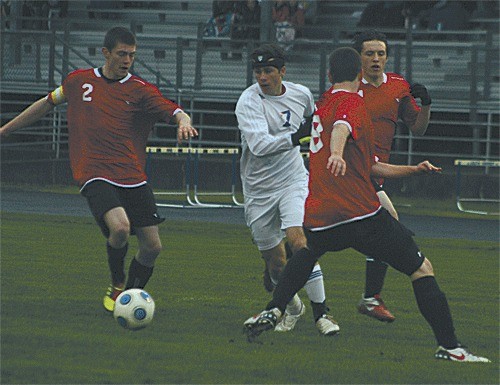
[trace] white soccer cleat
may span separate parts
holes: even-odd
[[[248,319],[244,322],[244,330],[247,335],[247,340],[250,342],[254,342],[255,340],[262,332],[274,329],[282,315],[281,311],[277,308],[274,308],[270,310],[265,310],[258,314]]]
[[[447,349],[441,346],[439,346],[435,353],[435,358],[460,362],[477,362],[488,363],[492,361],[484,357],[477,356],[468,351],[465,347],[461,346],[453,349]]]
[[[333,336],[339,333],[340,329],[338,324],[331,316],[327,314],[323,314],[316,322],[316,326],[320,334],[326,336]]]
[[[286,309],[285,312],[281,320],[276,326],[274,330],[278,332],[288,332],[294,329],[295,326],[300,317],[305,313],[305,306],[302,301],[300,301],[301,307],[299,313],[295,315],[290,314]]]

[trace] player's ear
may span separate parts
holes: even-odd
[[[282,66],[284,67],[281,67],[280,72],[280,76],[283,78],[285,76],[286,72],[286,66]]]
[[[111,53],[106,47],[102,47],[101,51],[104,57],[107,59],[110,57]]]
[[[329,82],[333,84],[333,78],[331,74],[330,70],[327,71]]]

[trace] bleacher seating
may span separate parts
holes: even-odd
[[[211,0],[174,1],[158,2],[159,7],[151,9],[140,8],[136,9],[124,8],[117,10],[117,19],[101,19],[94,9],[94,19],[89,19],[89,1],[77,0],[70,2],[68,18],[54,23],[59,40],[64,38],[64,22],[70,22],[69,35],[68,70],[102,64],[100,51],[104,31],[113,25],[137,26],[138,53],[134,71],[147,80],[170,92],[181,91],[181,95],[188,100],[193,91],[205,101],[225,98],[230,109],[240,93],[252,79],[247,70],[248,53],[244,47],[242,60],[222,60],[220,49],[227,49],[227,45],[213,45],[214,38],[197,41],[199,25],[205,23],[211,14]],[[497,109],[500,92],[498,74],[498,33],[493,36],[495,50],[492,55],[493,68],[490,81],[481,77],[485,70],[487,60],[483,51],[478,51],[478,62],[471,64],[471,48],[475,45],[479,47],[483,44],[484,34],[476,42],[439,41],[428,41],[422,38],[416,38],[413,43],[411,80],[426,84],[432,93],[435,107],[468,109],[471,96],[470,88],[471,70],[476,71],[479,76],[477,80],[478,101],[481,107],[487,109]],[[321,80],[320,67],[320,49],[338,44],[349,44],[359,16],[367,1],[330,1],[322,0],[314,24],[306,27],[303,37],[296,41],[287,66],[287,80],[304,84],[310,88],[316,97],[328,83],[326,77]],[[43,94],[48,90],[50,46],[50,32],[28,31],[22,40],[19,63],[13,63],[13,55],[3,55],[2,84],[4,92],[31,92]],[[391,49],[387,70],[399,72],[406,76],[406,40],[390,39]],[[56,44],[54,83],[59,84],[63,77],[63,44]],[[177,58],[178,37],[185,39],[181,49],[181,59]],[[9,39],[5,38],[7,50],[11,49]],[[34,63],[38,49],[40,62]],[[4,35],[8,37],[10,32],[6,31]],[[178,71],[182,64],[182,72]]]

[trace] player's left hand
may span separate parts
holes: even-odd
[[[180,144],[183,140],[188,140],[198,135],[198,131],[189,124],[184,124],[180,123],[178,127],[177,134],[178,143]]]
[[[333,154],[328,158],[327,167],[327,169],[335,176],[344,176],[346,171],[346,162],[341,156]]]
[[[427,174],[434,173],[439,173],[443,170],[441,169],[443,168],[435,166],[428,161],[427,160],[418,164],[417,167],[418,172],[423,174],[423,173]]]
[[[302,121],[297,131],[291,135],[291,139],[293,146],[299,146],[308,144],[310,142],[311,138],[312,116],[311,117],[305,118],[303,122]]]
[[[430,105],[432,101],[429,95],[427,88],[423,85],[418,83],[413,83],[415,84],[411,85],[410,90],[411,95],[415,98],[420,98],[422,106],[426,106]]]

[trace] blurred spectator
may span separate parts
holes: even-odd
[[[471,13],[473,18],[489,18],[498,20],[499,10],[499,1],[486,0],[488,1],[477,1],[477,5],[475,9]]]
[[[437,1],[414,1],[412,2],[405,2],[403,9],[403,14],[405,18],[405,27],[410,26],[410,24],[406,24],[407,23],[411,23],[411,29],[427,29],[428,23],[428,14],[431,8],[435,5]]]
[[[295,29],[295,38],[302,37],[303,33],[303,28],[305,24],[305,5],[303,1],[293,0],[289,0],[289,3],[291,11],[291,22]]]
[[[0,11],[2,19],[3,20],[8,17],[10,16],[11,2],[10,0],[2,0],[1,3],[1,9]],[[4,29],[10,29],[10,23],[9,21],[5,21],[4,27],[6,28]]]
[[[451,1],[441,0],[434,5],[430,11],[428,22],[428,30],[460,30],[469,29],[469,21],[470,15],[463,5],[461,1]]]
[[[212,17],[208,21],[205,28],[204,36],[220,37],[229,36],[231,31],[231,26],[233,15],[234,1],[220,1],[214,0],[212,4]]]
[[[260,36],[260,6],[258,0],[248,0],[244,1],[238,1],[235,3],[232,27],[231,32],[231,38],[236,39],[249,39],[258,40]]]
[[[243,1],[237,1],[234,6],[233,22],[231,28],[231,40],[259,40],[260,36],[260,14],[261,12],[259,2],[256,0],[245,0]],[[230,48],[238,50],[245,44],[232,42]],[[232,58],[240,60],[242,58],[242,54],[238,52],[232,52]]]
[[[478,1],[476,9],[473,10],[471,14],[471,27],[483,29],[491,29],[494,33],[498,33],[500,25],[498,17],[499,13],[499,1],[487,0],[489,1]]]
[[[294,26],[292,22],[292,14],[293,16],[292,8],[289,1],[283,0],[276,0],[272,9],[272,18],[276,32],[276,40],[287,49],[291,48],[291,44],[295,39],[295,35],[296,31]]]
[[[48,3],[49,8],[48,9],[48,29],[51,30],[53,26],[54,19],[55,19],[57,15],[59,18],[64,18],[67,16],[69,4],[69,1],[55,0],[49,0]]]
[[[362,12],[361,17],[357,25],[359,27],[388,28],[404,28],[405,18],[403,10],[405,5],[405,1],[377,1],[379,0],[369,2]]]
[[[319,3],[323,0],[311,0],[307,1],[303,1],[301,2],[303,5],[305,9],[305,20],[306,24],[315,24],[317,20],[318,9]]]
[[[32,1],[23,1],[22,6],[22,19],[23,17],[21,24],[22,29],[33,29],[33,20],[28,18],[32,18],[35,16],[35,12],[34,8],[33,3]]]

